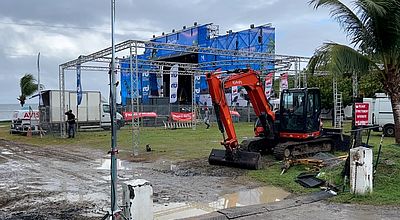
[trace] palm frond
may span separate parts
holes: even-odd
[[[309,63],[308,67],[312,72],[320,68],[324,68],[336,74],[351,73],[358,72],[362,74],[368,73],[372,69],[381,70],[369,57],[364,55],[359,52],[348,46],[335,43],[326,43],[316,51],[314,55],[311,59]]]
[[[351,38],[351,43],[356,45],[362,43],[363,40],[374,39],[367,30],[362,21],[357,15],[357,14],[339,0],[310,0],[309,4],[314,6],[315,10],[321,7],[328,7],[332,9],[330,13],[333,18],[339,23],[341,27],[346,33],[349,38]]]
[[[38,87],[39,86],[35,83],[36,81],[32,74],[26,74],[20,79],[20,83],[21,95],[22,95],[26,97],[31,95],[35,92],[37,91]]]
[[[356,8],[361,16],[361,19],[368,32],[371,33],[371,38],[365,38],[363,43],[361,47],[366,53],[370,53],[374,52],[382,54],[382,53],[386,54],[389,53],[391,57],[398,55],[398,49],[400,40],[400,4],[398,0],[359,0],[355,2]]]

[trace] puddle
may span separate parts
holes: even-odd
[[[102,158],[104,159],[99,159],[95,161],[101,166],[96,167],[96,169],[106,170],[110,170],[111,166],[111,159],[109,158]],[[120,170],[131,170],[133,168],[131,163],[127,161],[123,161],[119,159],[117,159],[117,169]]]
[[[216,201],[208,203],[174,203],[154,204],[154,213],[155,219],[160,220],[183,218],[191,217],[200,215],[227,208],[260,204],[273,202],[280,201],[287,197],[290,193],[285,191],[280,188],[269,186],[265,187],[261,187],[253,189],[240,191],[235,193],[227,194],[223,195]]]
[[[1,154],[6,155],[13,155],[14,153],[7,151],[2,151]]]
[[[266,187],[261,187],[253,189],[241,191],[235,193],[223,195],[218,201],[211,203],[213,207],[219,209],[235,207],[253,205],[273,202],[280,201],[287,197],[290,193],[287,192],[280,188],[270,186]]]

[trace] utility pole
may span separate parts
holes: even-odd
[[[111,138],[111,175],[111,210],[112,220],[116,219],[115,218],[115,214],[117,207],[117,155],[116,157],[117,151],[116,146],[117,142],[116,125],[116,95],[115,62],[115,47],[114,36],[115,14],[115,0],[111,0],[111,31],[112,53],[112,58],[110,76],[110,98],[109,103],[110,101],[111,115],[111,133],[112,131]]]

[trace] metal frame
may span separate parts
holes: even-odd
[[[301,63],[308,63],[309,59],[308,57],[295,56],[266,53],[254,52],[242,50],[228,50],[213,48],[207,48],[194,46],[160,43],[148,41],[132,40],[127,40],[115,45],[115,53],[129,50],[129,59],[131,63],[129,69],[132,74],[134,61],[134,69],[137,79],[141,66],[148,66],[157,67],[149,73],[161,74],[159,68],[162,67],[171,67],[177,63],[175,62],[159,61],[163,59],[189,54],[206,54],[232,57],[232,60],[201,63],[178,63],[181,69],[178,73],[180,75],[192,75],[192,84],[194,84],[193,76],[199,74],[201,75],[212,70],[203,70],[208,68],[212,69],[219,66],[257,64],[264,66],[268,64],[274,64],[276,72],[285,71],[298,78],[300,73],[299,70]],[[81,70],[92,71],[104,71],[108,72],[110,68],[109,64],[111,61],[112,48],[109,47],[88,55],[80,56],[79,59],[75,59],[59,65],[59,80],[60,100],[60,133],[63,138],[66,133],[64,113],[65,109],[65,70],[75,70],[79,64]],[[158,57],[159,60],[149,60],[138,59],[138,49],[157,49],[174,51],[174,54],[162,57]],[[139,146],[139,134],[140,128],[139,120],[132,119],[132,127],[133,149],[134,154],[137,155],[137,150]],[[132,112],[136,111],[139,112],[140,108],[139,98],[137,95],[136,106],[133,106],[133,97],[132,100]],[[192,100],[192,113],[195,113],[195,107]],[[123,59],[126,61],[127,58],[116,58],[117,63]],[[195,130],[196,120],[192,120],[192,125]],[[138,89],[138,80],[136,80],[136,89]],[[161,73],[163,74],[169,74],[169,71]],[[246,58],[244,59],[233,59],[235,58]],[[116,69],[121,70],[120,66]]]

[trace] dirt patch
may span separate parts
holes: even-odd
[[[85,148],[80,146],[74,147],[56,147],[50,146],[42,147],[16,143],[0,139],[0,152],[7,152],[0,155],[0,191],[0,219],[82,219],[99,218],[109,210],[110,197],[109,156],[106,152]],[[153,186],[155,203],[163,204],[167,202],[209,202],[216,201],[221,195],[259,186],[259,184],[247,181],[243,175],[246,171],[238,169],[222,167],[212,167],[208,165],[206,158],[177,163],[162,160],[152,161],[146,160],[148,155],[144,155],[145,160],[142,162],[118,161],[118,199],[122,198],[121,185],[123,181],[140,178],[150,181]]]

